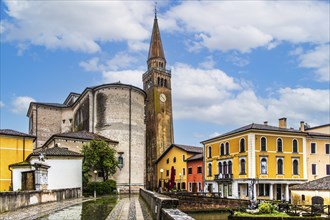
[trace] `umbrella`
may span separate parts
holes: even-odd
[[[170,184],[169,189],[172,189],[174,187],[175,183],[175,170],[173,165],[171,168],[171,173]]]

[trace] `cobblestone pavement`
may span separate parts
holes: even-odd
[[[28,220],[32,220],[51,213],[71,206],[90,200],[91,199],[79,198],[77,199],[67,200],[59,202],[52,202],[39,205],[31,206],[24,208],[19,209],[15,211],[8,212],[2,213],[0,215],[0,220],[22,220],[20,219]]]

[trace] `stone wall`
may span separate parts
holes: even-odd
[[[40,204],[42,203],[60,201],[67,199],[77,198],[81,197],[81,188],[70,188],[66,189],[49,190],[39,191],[32,191],[10,192],[0,192],[0,213],[16,210],[27,206]]]

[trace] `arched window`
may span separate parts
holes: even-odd
[[[283,175],[283,159],[278,159],[277,162],[277,174],[282,175]]]
[[[223,164],[223,173],[226,174],[228,173],[227,170],[228,172],[227,168],[228,170],[227,165],[227,164],[225,161]]]
[[[240,141],[240,152],[245,152],[245,140],[243,137]]]
[[[210,162],[208,165],[208,176],[212,176],[212,165]]]
[[[230,160],[228,163],[228,174],[232,174],[232,163]]]
[[[294,153],[298,153],[298,143],[296,139],[294,139],[292,143],[292,152]]]
[[[174,163],[176,163],[176,157],[174,157],[173,160]]]
[[[261,151],[267,151],[267,144],[266,139],[267,138],[263,137],[261,139]]]
[[[222,174],[222,163],[220,161],[218,164],[218,174]]]
[[[305,202],[305,195],[303,194],[302,193],[301,198],[302,202]]]
[[[299,175],[298,169],[299,171],[298,167],[299,169],[299,164],[297,159],[294,159],[292,165],[293,163],[293,175]]]
[[[220,149],[220,155],[224,155],[224,144],[222,142]]]
[[[226,147],[226,155],[229,155],[230,153],[229,143],[227,141],[225,145]]]
[[[212,156],[212,147],[210,145],[208,148],[208,157],[211,158]]]
[[[261,168],[261,174],[267,174],[267,159],[266,158],[262,158],[260,162]]]
[[[168,80],[164,79],[164,87],[167,87],[167,81]]]
[[[245,165],[246,167],[246,163],[245,159],[241,159],[240,162],[240,174],[246,174],[246,168]]]
[[[283,143],[281,138],[278,138],[277,141],[277,152],[283,152]]]
[[[163,78],[161,78],[161,87],[163,87]]]
[[[158,86],[160,86],[160,78],[158,76],[157,80],[158,82]]]

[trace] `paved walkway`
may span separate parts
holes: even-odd
[[[79,198],[77,199],[67,200],[60,202],[54,202],[37,205],[19,209],[15,211],[8,212],[0,214],[0,220],[31,220],[36,219],[49,214],[69,207],[92,199],[87,199]],[[138,195],[135,195],[130,197],[122,197],[108,216],[105,220],[152,220],[148,210],[144,202],[140,199]]]

